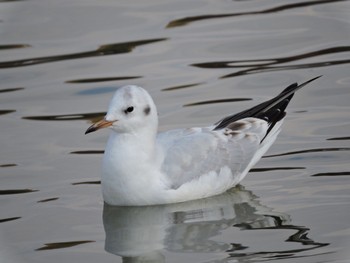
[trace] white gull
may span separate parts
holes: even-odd
[[[280,131],[283,120],[286,114],[285,109],[296,91],[319,77],[316,77],[300,85],[296,83],[289,86],[275,97],[254,107],[236,114],[228,116],[211,126],[200,128],[179,129],[158,133],[158,118],[156,106],[148,92],[143,88],[133,85],[124,86],[116,90],[104,119],[94,124],[87,129],[86,134],[100,129],[108,127],[112,130],[105,150],[101,182],[104,201],[109,205],[130,206],[150,205],[181,202],[208,197],[220,194],[231,188],[240,182],[274,142]]]

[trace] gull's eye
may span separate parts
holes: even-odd
[[[123,111],[125,112],[123,113],[127,114],[133,112],[134,108],[135,107],[131,106],[129,107]]]

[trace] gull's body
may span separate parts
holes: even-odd
[[[272,99],[240,113],[226,117],[214,125],[203,128],[194,128],[173,130],[157,134],[158,124],[157,109],[150,95],[143,89],[137,86],[125,86],[117,90],[110,104],[106,117],[101,121],[91,126],[86,133],[94,131],[101,128],[110,127],[112,131],[105,150],[101,183],[104,201],[111,205],[149,205],[180,202],[208,197],[222,193],[239,183],[253,166],[272,145],[278,134],[285,115],[284,111],[295,91],[313,80],[313,79],[301,85],[294,84]]]

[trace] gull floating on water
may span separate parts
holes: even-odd
[[[320,76],[299,85],[296,83],[289,86],[275,97],[256,106],[233,115],[228,116],[211,126],[199,128],[177,129],[158,133],[158,119],[157,110],[152,98],[146,90],[138,86],[130,85],[117,89],[111,101],[105,118],[89,127],[85,134],[108,127],[112,130],[105,150],[101,182],[104,201],[109,205],[130,206],[136,206],[174,203],[198,199],[221,194],[239,183],[272,145],[280,131],[283,120],[286,114],[285,109],[296,91]]]

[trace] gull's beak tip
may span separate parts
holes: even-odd
[[[93,132],[97,130],[95,126],[94,128],[94,125],[92,125],[85,131],[85,135],[89,133]]]
[[[104,119],[103,119],[99,121],[90,126],[85,132],[85,135],[89,133],[94,132],[100,129],[105,128],[106,128],[112,125],[114,121],[108,121]]]

